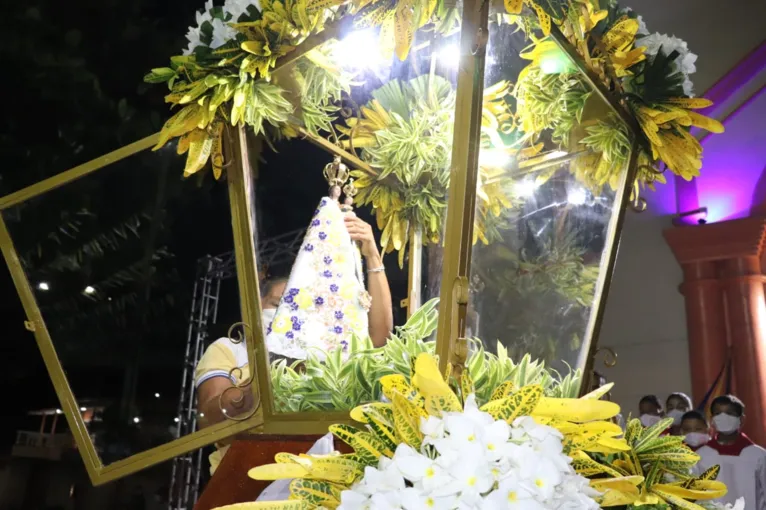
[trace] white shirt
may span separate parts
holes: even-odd
[[[734,504],[739,497],[745,498],[745,510],[766,510],[766,449],[752,443],[746,436],[742,435],[733,445],[720,445],[714,439],[706,445],[699,448],[696,452],[701,458],[697,467],[700,473],[715,465],[720,465],[720,472],[717,480],[726,484],[728,491],[726,495],[716,501],[726,504]]]

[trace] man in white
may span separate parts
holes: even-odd
[[[745,407],[741,400],[731,394],[714,399],[711,405],[712,424],[716,434],[713,439],[696,451],[701,457],[698,468],[701,472],[715,465],[720,465],[721,469],[718,479],[726,484],[728,489],[727,495],[720,499],[721,503],[734,503],[740,497],[744,498],[746,510],[766,510],[766,450],[752,442],[741,430],[745,417]]]

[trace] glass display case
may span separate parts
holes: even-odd
[[[353,406],[383,398],[377,380],[386,373],[408,375],[415,354],[430,350],[455,371],[467,370],[475,380],[518,377],[518,363],[528,363],[536,382],[557,373],[576,395],[595,345],[617,247],[621,222],[635,174],[635,128],[558,30],[546,36],[484,2],[467,0],[457,5],[440,4],[441,30],[429,24],[411,34],[407,46],[386,44],[388,24],[361,23],[362,15],[333,7],[325,27],[273,61],[269,81],[255,80],[250,99],[281,89],[273,107],[288,112],[275,125],[282,141],[271,131],[247,127],[259,112],[246,110],[227,119],[235,126],[212,125],[201,133],[215,174],[224,173],[226,185],[209,176],[180,178],[206,167],[188,134],[152,153],[148,148],[169,138],[166,131],[1,198],[0,244],[69,423],[94,483],[104,482],[244,431],[287,434],[325,433],[329,424],[348,421]],[[92,398],[99,382],[76,384],[67,378],[68,366],[85,359],[110,371],[127,389],[137,364],[154,364],[158,370],[181,373],[197,369],[185,362],[177,316],[188,311],[172,299],[188,290],[194,278],[173,259],[179,250],[196,257],[233,249],[237,258],[237,289],[231,288],[224,338],[232,341],[241,357],[231,376],[240,407],[222,422],[176,439],[161,433],[152,441],[131,443],[131,427],[172,429],[173,415],[160,405],[140,413],[123,398],[115,412],[119,426],[95,437],[81,419],[79,398]],[[380,268],[365,266],[354,242],[323,247],[351,207],[372,225],[389,274],[399,273],[407,291],[393,304],[406,310],[385,347],[364,334],[369,322],[355,293],[373,292],[370,282]],[[262,268],[259,240],[281,233],[288,215],[309,229],[298,254],[328,265],[326,280],[284,272],[287,279],[272,321],[262,314],[264,279],[274,268]],[[274,353],[268,337],[324,336],[328,327],[337,332],[337,343]],[[114,204],[115,211],[140,215],[98,219],[115,227],[106,234],[89,225],[88,205],[94,200]],[[117,276],[98,266],[103,252],[111,249],[136,261]],[[167,207],[199,219],[191,232],[162,222]],[[309,165],[295,151],[294,138],[308,140],[319,149]],[[73,245],[63,260],[47,259],[45,244]],[[122,254],[118,237],[140,236],[143,249]],[[142,328],[134,323],[149,314],[163,319],[168,329]],[[205,193],[227,194],[229,209],[214,208]],[[179,390],[141,387],[139,393],[163,395]],[[324,330],[308,330],[322,313]],[[120,345],[119,349],[100,354],[105,343]],[[189,409],[194,424],[205,417]],[[91,317],[104,317],[93,330]],[[238,92],[228,99],[238,108]],[[145,203],[134,211],[126,203]],[[175,154],[189,151],[187,162]],[[86,244],[98,237],[98,248]]]

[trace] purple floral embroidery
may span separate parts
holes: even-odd
[[[291,288],[290,290],[289,288],[288,294],[291,296],[295,296],[299,294],[300,290],[297,288]]]
[[[315,227],[320,225],[321,223],[322,222],[318,219],[316,219],[311,222],[311,226],[313,226]]]
[[[344,340],[343,339],[340,343],[344,352],[348,350],[348,342]]]
[[[342,334],[343,332],[343,328],[340,326],[335,326],[334,328],[334,332],[337,334]]]
[[[320,240],[325,240],[327,238],[327,234],[324,232],[319,232],[318,236]]]
[[[338,290],[338,286],[335,284],[331,284],[330,287],[331,292],[336,293]]]
[[[314,212],[313,217],[314,215],[314,217],[318,215],[320,211],[321,210],[317,209]]]
[[[330,270],[326,270],[322,273],[322,277],[323,276],[327,278],[331,278],[333,275],[333,274]]]
[[[343,319],[344,313],[340,311],[336,311],[334,315],[337,320],[339,320]]]
[[[290,331],[285,334],[285,337],[289,339],[293,339],[294,337],[294,335],[292,331]]]
[[[318,306],[320,306],[324,304],[324,299],[321,297],[316,297],[314,303]]]
[[[332,258],[329,256],[325,256],[323,260],[325,264],[329,264],[328,265],[332,263]]]
[[[293,302],[294,303],[290,303],[290,307],[291,311],[297,311],[299,308],[298,304]]]
[[[327,202],[326,199],[322,199],[319,206],[320,208],[325,206]]]
[[[287,303],[293,303],[293,295],[289,294],[283,296],[283,301]]]
[[[312,244],[308,243],[310,244],[306,244],[304,248],[305,251],[309,252],[313,251],[314,248]]]

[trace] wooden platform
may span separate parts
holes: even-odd
[[[274,462],[274,457],[277,453],[286,452],[295,454],[306,453],[321,436],[299,436],[253,435],[253,439],[235,441],[229,449],[195,505],[194,510],[211,510],[217,507],[256,500],[257,496],[272,482],[263,482],[250,479],[247,475],[248,470],[254,467]],[[335,447],[344,453],[350,453],[351,449],[336,439]]]

